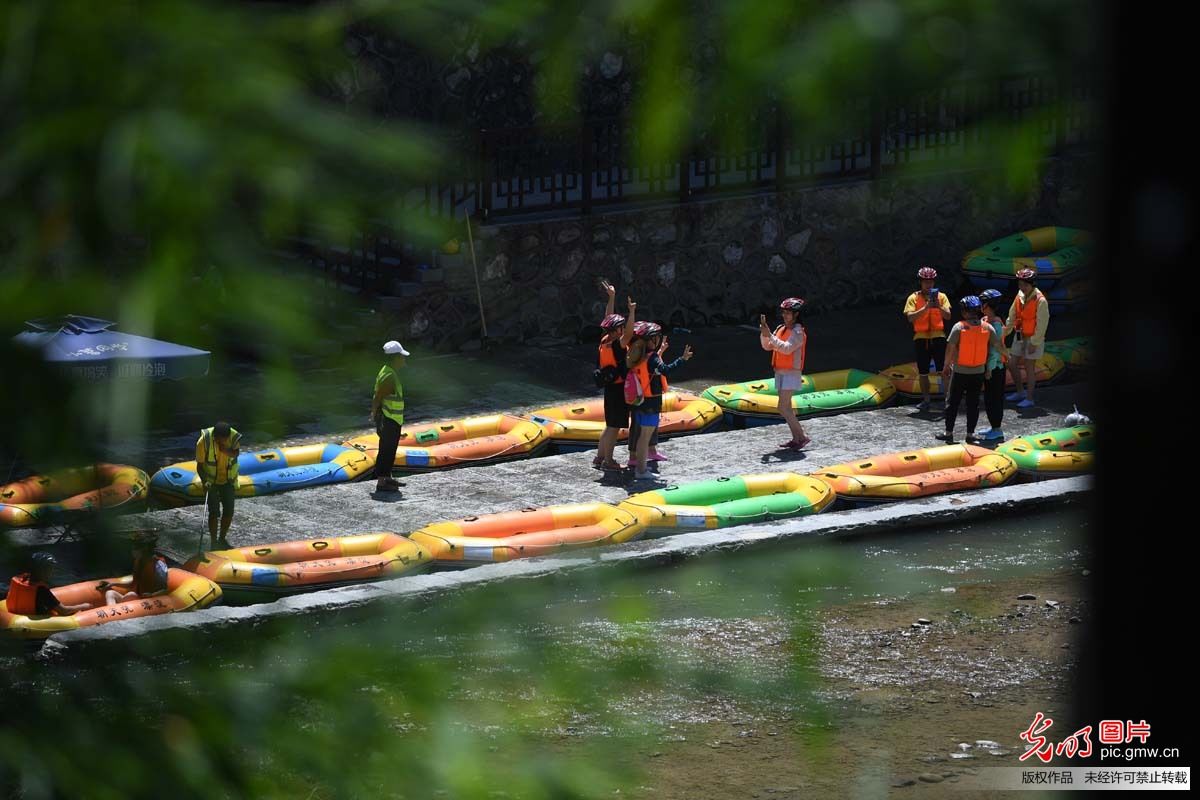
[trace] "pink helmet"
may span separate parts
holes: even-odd
[[[1036,279],[1036,271],[1030,268],[1022,268],[1016,272],[1016,277],[1018,280],[1032,282]]]
[[[600,323],[600,327],[606,331],[611,331],[621,327],[626,323],[626,318],[618,314],[613,313],[606,316]]]
[[[662,332],[661,326],[653,322],[642,321],[635,323],[633,335],[640,338],[649,338],[658,335]]]
[[[917,274],[920,279],[936,279],[938,276],[936,269],[927,266],[919,269]]]
[[[797,312],[805,305],[805,301],[803,299],[796,297],[789,297],[782,300],[779,307],[785,310],[790,310]]]

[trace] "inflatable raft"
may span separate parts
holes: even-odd
[[[922,398],[916,362],[910,362],[889,367],[880,373],[892,383],[900,396],[907,398]],[[1035,372],[1036,385],[1043,385],[1053,382],[1061,377],[1065,370],[1065,365],[1059,357],[1046,352],[1036,361]],[[944,394],[941,374],[935,372],[931,361],[929,377],[931,397]],[[1006,387],[1010,390],[1014,387],[1011,372],[1006,369],[1005,376]]]
[[[446,421],[422,423],[403,427],[396,454],[395,469],[414,471],[483,464],[535,455],[549,444],[549,433],[542,424],[505,413]],[[373,465],[378,451],[378,435],[372,433],[351,439],[344,444],[368,455]]]
[[[984,448],[966,444],[942,446],[874,456],[857,461],[831,466],[809,474],[828,484],[838,496],[852,501],[877,502],[907,499],[954,491],[970,490],[1002,485],[1016,474],[1017,466],[1009,456]]]
[[[1093,425],[1082,425],[1018,438],[997,447],[996,452],[1004,454],[1013,460],[1021,474],[1027,477],[1048,478],[1059,477],[1091,471],[1094,465],[1095,431]]]
[[[102,463],[91,466],[63,469],[0,486],[0,526],[18,527],[45,524],[73,516],[103,511],[131,510],[146,502],[149,480],[145,472],[132,466]]]
[[[519,558],[551,554],[567,549],[622,543],[638,537],[646,530],[637,517],[629,511],[602,503],[580,503],[510,511],[431,524],[409,534],[409,538],[424,547],[436,561],[464,566],[481,563],[510,561]]]
[[[1092,255],[1092,236],[1085,230],[1057,227],[1044,227],[1012,235],[995,241],[967,253],[962,260],[962,271],[978,289],[995,288],[1004,291],[1012,288],[1016,271],[1023,268],[1032,268],[1038,273],[1038,286],[1044,290],[1069,277],[1076,277],[1084,271]]]
[[[883,407],[895,397],[896,390],[888,378],[881,375],[860,370],[851,369],[803,375],[802,389],[792,396],[792,406],[800,417],[832,414]],[[774,378],[763,380],[709,387],[702,396],[718,404],[729,417],[731,423],[738,426],[759,425],[783,421],[778,412],[778,399]]]
[[[1084,370],[1091,367],[1093,355],[1093,343],[1091,337],[1077,337],[1069,339],[1049,341],[1045,342],[1045,352],[1062,360],[1069,371]]]
[[[8,613],[6,601],[0,604],[0,630],[20,638],[41,638],[56,633],[127,619],[200,609],[212,605],[222,596],[221,587],[208,579],[183,569],[171,568],[168,572],[166,594],[132,600],[109,606],[105,605],[105,584],[131,580],[131,576],[88,581],[52,588],[55,595],[63,605],[73,605],[87,602],[95,607],[69,616],[29,616]]]
[[[352,536],[296,541],[207,552],[190,560],[185,568],[217,583],[226,593],[287,594],[398,576],[431,563],[430,555],[421,545],[396,533],[377,532]]]
[[[331,442],[280,448],[241,454],[238,459],[239,478],[235,497],[242,498],[258,496],[314,486],[355,480],[374,467],[374,458],[353,448]],[[168,505],[179,505],[204,502],[205,491],[196,469],[196,461],[186,461],[162,468],[151,477],[150,488],[156,498]]]
[[[588,401],[533,411],[528,417],[547,428],[551,441],[559,451],[575,451],[595,448],[605,427],[603,397]],[[664,394],[659,434],[662,439],[689,434],[705,432],[721,421],[723,410],[712,401],[690,393],[672,391]],[[620,428],[618,441],[625,441],[628,436],[628,428]]]
[[[725,477],[636,494],[621,502],[617,507],[634,513],[648,528],[716,528],[819,513],[835,501],[834,492],[820,480],[791,472],[781,472]]]

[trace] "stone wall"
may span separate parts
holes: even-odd
[[[1000,176],[977,173],[883,180],[570,219],[485,226],[476,230],[476,252],[489,337],[509,341],[592,336],[605,304],[596,280],[606,278],[617,286],[620,312],[629,293],[639,302],[639,318],[686,326],[726,323],[753,323],[787,295],[803,296],[814,315],[849,307],[899,302],[914,288],[917,266],[931,264],[940,269],[943,289],[955,289],[961,257],[967,251],[1009,233],[1047,225],[1089,228],[1091,220],[1088,159],[1047,161],[1043,175],[1018,194],[1005,190]],[[421,345],[444,350],[476,344],[480,329],[475,286],[469,255],[442,258],[447,284],[429,287],[418,296],[401,298],[388,310],[399,330]]]

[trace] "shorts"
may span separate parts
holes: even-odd
[[[235,487],[233,483],[226,483],[222,484],[214,484],[208,492],[207,498],[208,516],[213,517],[221,516],[232,517],[234,512],[235,496]]]
[[[643,428],[657,428],[660,423],[660,410],[642,410],[636,407],[632,412],[638,423]]]
[[[946,344],[946,339],[940,336],[927,339],[913,339],[915,357],[918,373],[922,375],[928,375],[931,359],[936,369],[936,372],[941,373],[944,367]]]
[[[1036,360],[1044,354],[1044,342],[1042,345],[1034,346],[1027,340],[1018,335],[1014,340],[1011,350],[1011,355],[1020,358],[1024,358]]]
[[[611,384],[604,387],[604,417],[606,427],[620,429],[629,427],[630,421],[630,411],[625,401],[623,384]]]
[[[783,372],[777,371],[775,374],[775,388],[777,392],[782,391],[788,391],[799,392],[803,384],[803,378],[802,374],[794,372]]]

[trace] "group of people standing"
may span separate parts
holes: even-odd
[[[648,467],[650,463],[668,460],[657,449],[657,435],[661,417],[663,398],[669,388],[666,376],[695,355],[690,345],[685,346],[682,355],[667,364],[663,358],[670,345],[660,323],[636,320],[637,303],[631,298],[627,298],[627,317],[615,313],[615,287],[601,279],[600,284],[608,296],[605,315],[601,322],[602,335],[598,350],[598,367],[595,373],[597,385],[603,387],[605,428],[601,435],[594,467],[611,472],[625,469],[615,459],[615,448],[621,428],[628,428],[629,466],[634,467],[634,480],[645,481],[654,478]]]
[[[914,348],[922,398],[917,408],[925,411],[931,408],[929,371],[931,366],[941,374],[945,397],[945,431],[935,437],[952,444],[959,407],[966,400],[966,443],[1001,440],[1004,402],[1014,402],[1018,408],[1033,408],[1037,361],[1043,355],[1049,319],[1049,302],[1036,285],[1036,271],[1025,267],[1016,272],[1018,291],[1011,304],[1006,318],[1001,316],[1002,293],[994,288],[959,299],[962,319],[945,331],[951,316],[950,299],[936,288],[937,271],[930,266],[917,270],[921,288],[909,296],[902,311],[914,330]],[[990,427],[976,431],[981,392]],[[1006,372],[1010,371],[1016,391],[1004,395]],[[1012,347],[1005,345],[1010,334],[1013,338]]]

